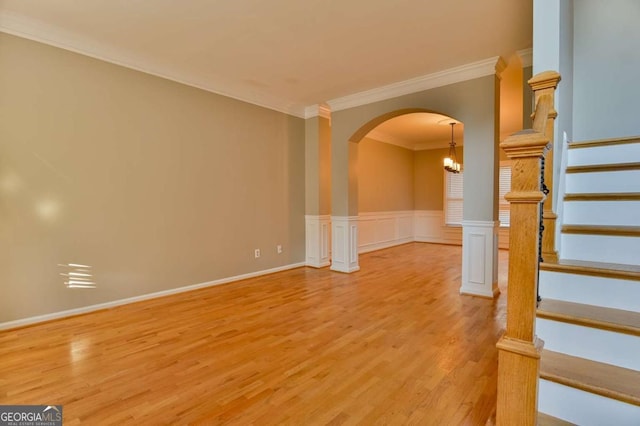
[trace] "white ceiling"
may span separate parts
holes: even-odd
[[[305,117],[305,108],[361,92],[467,65],[499,56],[508,57],[517,50],[532,47],[532,0],[456,0],[440,1],[418,0],[50,0],[0,0],[0,31],[33,39],[288,113]]]
[[[392,118],[382,123],[367,134],[367,137],[375,140],[400,146],[412,150],[420,150],[442,148],[448,148],[451,138],[451,127],[450,123],[456,123],[454,127],[454,139],[457,146],[462,146],[463,142],[464,124],[447,116],[433,113],[411,113]]]

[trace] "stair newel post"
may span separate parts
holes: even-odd
[[[539,121],[541,128],[536,128],[534,122],[534,130],[543,133],[549,140],[552,147],[546,156],[544,174],[544,180],[548,189],[548,194],[543,205],[543,221],[544,231],[542,241],[542,252],[541,256],[545,262],[557,263],[558,259],[558,255],[555,243],[556,225],[557,215],[553,209],[553,184],[554,162],[553,148],[554,144],[554,126],[557,115],[556,109],[552,107],[547,114],[548,119]],[[536,106],[542,96],[549,96],[551,99],[551,106],[555,105],[555,91],[561,79],[560,74],[554,71],[545,71],[532,77],[528,82],[534,93],[534,103]],[[533,112],[534,120],[536,112]]]
[[[537,299],[539,228],[540,214],[540,204],[546,198],[541,190],[541,161],[551,145],[549,140],[543,133],[532,130],[526,130],[510,136],[500,145],[512,161],[512,172],[511,191],[506,197],[511,204],[510,247],[507,300],[507,317],[506,332],[497,344],[499,355],[497,405],[496,419],[498,425],[508,425],[535,426],[537,419],[537,401],[540,358],[543,342],[535,336],[535,318]],[[547,96],[541,96],[537,106],[538,114],[545,114],[552,106],[551,99]],[[539,116],[537,122],[543,117]]]

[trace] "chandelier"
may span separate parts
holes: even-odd
[[[458,162],[455,149],[454,132],[454,127],[456,123],[451,121],[451,141],[449,145],[449,151],[448,155],[444,160],[444,169],[449,172],[454,173],[459,173],[461,169],[460,163]]]

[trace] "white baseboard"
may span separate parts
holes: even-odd
[[[53,313],[0,323],[0,330],[4,330],[21,327],[38,323],[82,314],[146,300],[152,299],[199,289],[233,282],[292,269],[305,266],[305,261],[300,263],[292,264],[260,271],[234,276],[197,284],[165,290],[124,299],[117,300]]]
[[[423,243],[441,244],[446,245],[454,245],[461,246],[461,241],[458,241],[449,239],[427,238],[421,237],[417,237],[412,241]]]
[[[358,253],[361,254],[372,252],[374,251],[392,247],[399,245],[417,241],[413,238],[409,237],[410,238],[397,239],[390,241],[383,242],[372,244],[364,246],[361,245],[358,250]]]

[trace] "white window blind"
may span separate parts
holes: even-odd
[[[500,226],[505,227],[510,226],[510,203],[505,199],[505,195],[511,190],[511,164],[507,162],[502,162],[499,169],[499,216]]]
[[[463,217],[463,172],[456,174],[445,171],[445,225],[461,225]]]

